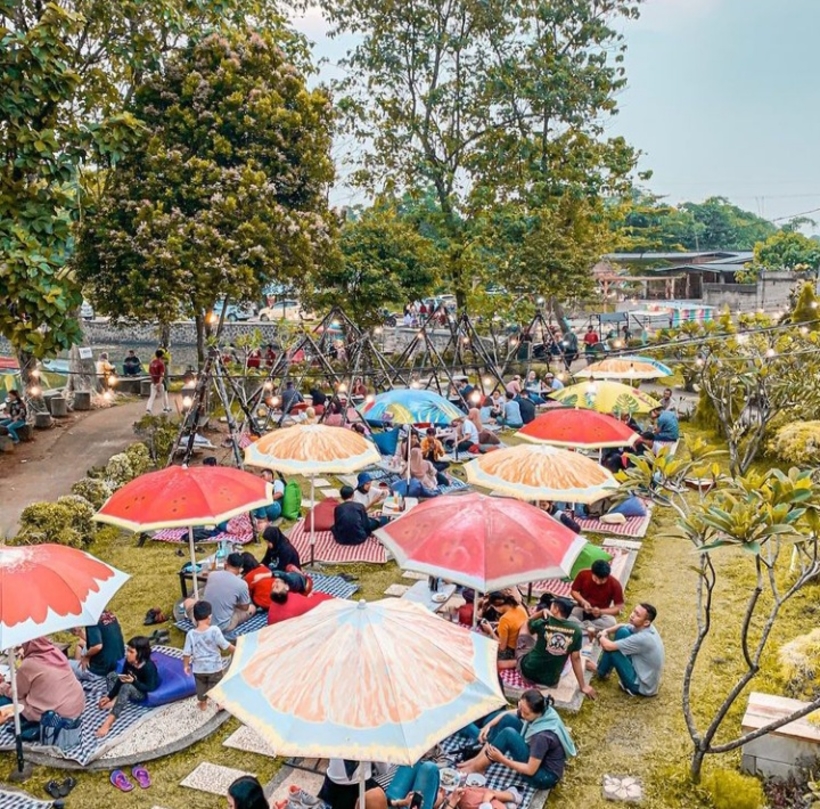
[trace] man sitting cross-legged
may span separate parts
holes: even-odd
[[[592,700],[596,697],[595,690],[585,682],[580,653],[582,646],[582,631],[579,625],[568,620],[573,607],[572,601],[555,597],[548,608],[534,614],[519,635],[516,653],[518,668],[523,676],[534,683],[551,687],[556,686],[560,679],[567,659],[569,657],[580,691]]]
[[[641,603],[632,610],[627,624],[617,625],[601,631],[598,636],[603,652],[596,666],[592,661],[587,661],[587,667],[596,672],[600,679],[605,679],[613,667],[618,674],[622,689],[633,696],[655,696],[658,691],[665,657],[664,644],[654,625],[657,612],[653,604]]]
[[[623,590],[620,583],[611,573],[611,565],[605,560],[599,559],[592,562],[591,569],[580,570],[572,585],[571,596],[578,605],[572,610],[571,619],[581,624],[588,632],[590,639],[594,638],[597,630],[606,629],[616,624],[615,617],[622,611],[624,604]]]
[[[248,584],[241,579],[243,562],[242,553],[230,553],[227,558],[224,570],[216,570],[209,573],[202,598],[212,604],[212,624],[219,627],[223,632],[231,631],[254,615],[255,608],[251,601]],[[196,599],[190,598],[183,603],[189,619],[193,620],[193,606]]]

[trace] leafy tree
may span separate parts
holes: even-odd
[[[790,323],[799,324],[805,324],[801,327],[812,331],[820,331],[820,301],[817,296],[813,282],[804,282],[800,287],[795,300],[793,309],[788,318]]]
[[[199,359],[204,362],[205,340],[210,328],[205,318],[218,298],[249,300],[259,299],[262,286],[273,281],[308,286],[320,267],[333,259],[335,225],[327,209],[327,188],[332,180],[330,102],[324,90],[307,90],[304,77],[282,48],[291,44],[282,32],[214,34],[192,42],[169,58],[162,72],[149,74],[134,96],[133,113],[145,126],[146,136],[110,171],[96,209],[87,213],[81,232],[77,260],[79,278],[94,286],[95,302],[102,313],[129,320],[172,321],[180,310],[196,318]]]
[[[214,25],[235,14],[264,14],[264,5],[250,0],[225,0],[219,3],[191,3],[186,0],[125,0],[111,4],[93,0],[63,0],[55,4],[37,0],[0,0],[0,245],[0,331],[18,354],[26,381],[33,358],[49,356],[81,339],[75,315],[81,301],[80,286],[68,268],[73,246],[72,225],[82,211],[83,165],[106,167],[117,160],[139,129],[133,118],[122,112],[122,103],[142,74],[159,63],[163,53],[181,36]]]
[[[322,0],[321,5],[336,34],[355,33],[359,41],[345,58],[346,78],[339,83],[337,95],[345,129],[371,146],[353,180],[371,190],[403,193],[407,189],[432,186],[440,223],[449,246],[441,264],[444,277],[463,309],[476,274],[480,276],[480,247],[470,226],[473,217],[513,198],[524,206],[524,216],[534,216],[547,206],[558,211],[565,196],[576,199],[605,193],[619,186],[634,168],[635,154],[620,138],[604,139],[604,120],[615,111],[615,94],[624,84],[622,40],[613,27],[616,18],[637,15],[636,4],[625,0],[559,0],[546,4],[523,0],[421,0],[411,3],[384,3],[373,0]]]
[[[762,663],[783,607],[807,586],[820,578],[820,492],[809,471],[792,470],[786,474],[775,469],[722,481],[716,450],[696,440],[689,451],[690,458],[670,458],[665,449],[656,457],[651,454],[633,458],[634,466],[622,474],[624,488],[653,498],[659,506],[673,509],[678,514],[681,534],[698,551],[697,630],[684,673],[682,707],[687,729],[692,741],[691,777],[699,782],[705,756],[730,752],[820,708],[820,697],[809,702],[806,706],[755,731],[722,741],[717,738],[731,709],[750,683],[761,673]],[[736,678],[704,725],[698,719],[692,693],[695,681],[705,676],[712,687],[710,664],[705,661],[708,638],[718,619],[723,626],[734,620],[741,654]],[[739,566],[745,558],[753,570],[754,583],[746,596],[746,608],[732,615],[715,609],[726,591],[736,592],[738,578],[724,574],[715,559],[734,550],[742,551],[736,561]],[[695,498],[685,495],[685,478],[711,479],[714,489]]]
[[[698,238],[697,243],[687,245],[687,250],[752,250],[757,242],[764,240],[776,232],[776,228],[772,223],[753,213],[742,209],[722,197],[710,197],[702,203],[685,202],[680,206],[680,210],[690,213],[699,227],[697,231]]]
[[[773,224],[751,212],[743,210],[721,197],[712,197],[701,203],[686,202],[678,206],[667,205],[661,198],[633,189],[632,196],[612,208],[611,219],[616,238],[616,249],[623,252],[671,251],[752,250],[756,243],[778,232]]]
[[[815,276],[820,272],[820,244],[798,232],[782,230],[755,245],[753,269],[757,271],[766,270],[783,270],[795,272],[807,272]]]
[[[403,302],[420,298],[430,293],[436,280],[435,251],[432,242],[421,235],[412,223],[400,216],[394,204],[380,200],[374,206],[347,220],[342,226],[340,235],[341,263],[323,272],[321,281],[322,291],[318,298],[319,304],[324,306],[341,303],[359,326],[366,326],[381,322],[381,309],[385,304]]]

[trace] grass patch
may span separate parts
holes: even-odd
[[[640,601],[650,601],[659,609],[658,626],[666,647],[666,666],[659,696],[651,699],[628,698],[613,680],[600,684],[597,702],[586,701],[580,714],[565,716],[580,753],[567,769],[563,783],[554,791],[549,805],[595,809],[612,809],[600,794],[603,774],[629,774],[643,777],[647,809],[711,806],[706,792],[688,782],[687,773],[690,745],[680,706],[682,676],[695,630],[696,561],[690,545],[675,534],[676,517],[670,509],[657,508],[626,592],[628,608]],[[224,809],[226,799],[182,789],[177,784],[202,760],[256,773],[263,783],[273,777],[280,764],[264,757],[222,747],[222,741],[239,726],[233,719],[210,738],[178,754],[148,764],[155,783],[150,790],[122,794],[109,785],[107,773],[81,774],[71,802],[77,806],[144,807],[161,806],[170,809],[186,809],[194,802],[198,809]],[[112,602],[127,637],[146,632],[141,620],[148,609],[157,605],[167,611],[180,594],[176,574],[184,561],[174,552],[183,545],[152,542],[136,548],[136,537],[104,527],[90,551],[134,576]],[[716,620],[713,633],[702,654],[694,696],[699,724],[704,725],[738,673],[739,626],[742,608],[753,581],[753,560],[737,550],[714,556],[723,579],[716,596]],[[816,623],[817,587],[808,587],[785,608],[760,676],[753,682],[752,689],[782,694],[784,684],[776,654],[780,644],[812,629]],[[397,565],[379,565],[323,566],[326,573],[347,572],[359,577],[360,589],[355,598],[379,599],[390,584],[402,581]],[[746,702],[742,696],[726,721],[722,739],[738,732]],[[740,752],[708,758],[704,775],[718,768],[737,768]],[[42,786],[51,777],[64,777],[64,773],[38,768],[27,789],[42,796]],[[182,646],[183,634],[171,626],[171,644]],[[687,424],[686,435],[710,437]],[[261,554],[261,545],[251,545],[249,551]],[[6,756],[9,771],[13,763],[11,754]]]

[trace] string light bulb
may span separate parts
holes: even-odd
[[[184,396],[182,402],[183,408],[187,410],[191,407],[193,402],[192,397],[188,396]]]
[[[38,397],[41,395],[42,391],[40,387],[36,385],[34,385],[29,388],[29,395],[32,397]]]
[[[110,387],[113,387],[117,385],[119,381],[118,377],[114,374],[112,373],[108,378],[108,383]]]

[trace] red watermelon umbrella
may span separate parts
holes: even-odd
[[[542,579],[569,576],[575,560],[586,544],[585,540],[538,508],[523,501],[471,493],[467,495],[446,495],[426,501],[375,532],[395,557],[401,568],[437,576],[468,586],[479,592],[486,592]]]
[[[184,527],[188,527],[192,569],[196,566],[193,527],[213,525],[272,502],[272,486],[260,477],[231,467],[188,467],[171,466],[159,471],[145,474],[128,483],[112,495],[93,518],[98,521],[115,525],[135,532]],[[193,575],[194,593],[198,598],[197,576]]]
[[[632,446],[640,436],[623,422],[608,414],[585,409],[558,408],[547,411],[519,430],[517,435],[531,442],[567,448],[596,449]]]
[[[13,650],[16,646],[44,635],[78,626],[95,624],[109,601],[130,577],[82,550],[55,544],[41,544],[26,546],[0,546],[0,649],[8,651],[17,749],[18,771],[23,772],[23,759]]]

